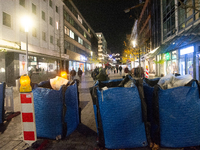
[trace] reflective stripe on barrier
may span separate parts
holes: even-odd
[[[148,78],[149,78],[149,74],[148,67],[147,65],[146,68],[145,75],[146,73],[145,77]]]
[[[30,145],[36,141],[37,139],[35,119],[34,107],[33,98],[33,93],[31,92],[29,93],[20,93],[21,110],[22,129],[23,135],[23,140]]]

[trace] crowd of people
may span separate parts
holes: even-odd
[[[132,68],[131,70],[130,70],[127,65],[123,70],[122,66],[115,66],[117,67],[111,66],[109,67],[105,66],[107,67],[102,68],[104,67],[97,67],[91,72],[91,76],[95,82],[95,80],[97,80],[104,81],[109,80],[109,76],[111,73],[118,74],[119,72],[120,76],[124,75],[125,76],[129,74],[130,75],[134,77],[144,77],[144,69],[141,67]],[[78,72],[75,71],[73,67],[72,70],[70,72],[70,76],[71,80],[75,80],[74,79],[76,75],[77,74],[79,78],[79,79],[81,83],[82,77],[83,72],[80,67],[79,69],[78,67]],[[121,73],[124,72],[123,74]]]

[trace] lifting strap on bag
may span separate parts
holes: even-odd
[[[92,97],[93,103],[93,105],[97,106],[96,107],[97,113],[96,117],[97,115],[97,119],[98,129],[97,128],[99,135],[98,134],[99,139],[99,146],[101,147],[105,147],[105,141],[104,136],[102,123],[101,118],[99,106],[97,94],[97,91],[98,85],[94,87],[91,87],[90,89],[90,93]]]

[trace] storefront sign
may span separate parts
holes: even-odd
[[[86,57],[81,55],[80,58],[81,61],[87,61],[87,58]]]
[[[20,46],[15,43],[3,40],[0,40],[0,45],[6,47],[11,47],[16,49],[20,49]]]
[[[194,51],[194,46],[191,46],[180,50],[180,55],[184,55],[189,53],[193,53]]]
[[[27,73],[27,67],[26,56],[27,55],[19,54],[19,71],[20,75],[19,73],[20,76]]]
[[[167,53],[165,55],[166,60],[170,60],[170,55],[171,54]]]

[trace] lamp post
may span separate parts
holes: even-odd
[[[141,77],[141,69],[140,56],[140,46],[139,48],[139,77]],[[136,41],[134,41],[136,40],[132,41],[134,49],[136,46]],[[134,58],[134,60],[135,60],[135,59]]]
[[[28,35],[29,29],[31,26],[31,19],[28,17],[26,16],[21,19],[21,23],[25,30],[26,36],[26,57],[27,69],[26,67],[27,71],[27,76],[28,74]]]

